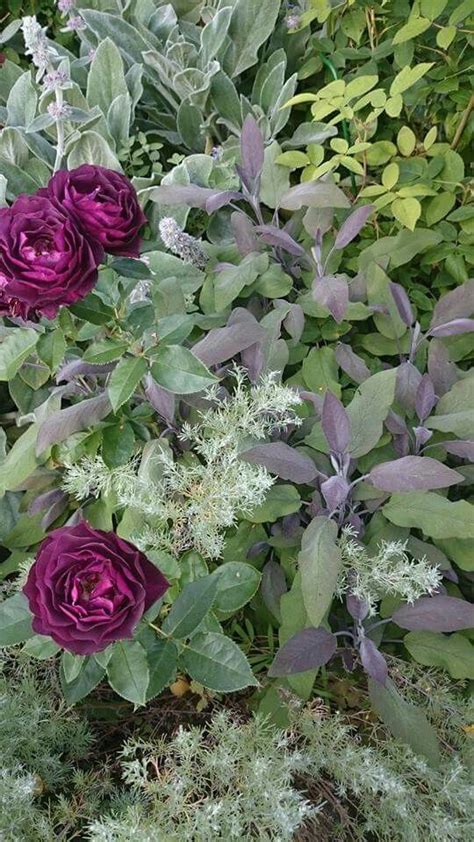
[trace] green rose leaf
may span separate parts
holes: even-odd
[[[141,644],[132,640],[122,640],[115,644],[111,657],[107,665],[107,677],[112,688],[121,696],[136,705],[144,705],[146,701],[146,695],[149,682],[149,668],[145,650]]]
[[[23,593],[17,593],[0,603],[0,648],[13,645],[29,639],[33,634],[31,623],[32,619],[27,600]]]
[[[108,393],[114,413],[132,396],[141,380],[147,370],[147,361],[142,357],[130,357],[122,360],[113,371],[109,384]]]
[[[229,562],[219,567],[212,575],[217,580],[217,593],[214,608],[224,613],[237,611],[251,599],[258,589],[262,575],[256,568],[249,564],[241,562]]]
[[[209,689],[218,692],[233,692],[248,686],[255,686],[257,682],[245,656],[237,645],[223,634],[209,632],[196,635],[186,647],[180,658],[180,663],[186,671],[193,679]]]
[[[175,394],[191,394],[204,390],[218,381],[190,350],[178,345],[168,345],[159,348],[151,368],[151,372],[154,379],[160,386]]]
[[[212,606],[216,597],[218,582],[216,578],[211,576],[206,576],[186,585],[174,604],[163,624],[163,631],[167,634],[179,639],[190,636],[200,624]]]

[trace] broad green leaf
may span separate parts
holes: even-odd
[[[111,658],[107,665],[107,677],[112,688],[121,696],[136,705],[143,705],[146,701],[146,694],[149,682],[149,672],[148,663],[145,651],[141,644],[133,640],[122,640],[115,643]]]
[[[93,164],[97,165],[120,172],[122,171],[121,165],[105,139],[95,131],[89,130],[81,133],[79,138],[72,147],[67,159],[68,168],[73,169],[83,164]]]
[[[39,338],[39,334],[35,330],[31,329],[15,328],[13,333],[7,335],[0,344],[0,381],[8,381],[13,379],[23,363],[30,355],[33,351]]]
[[[51,371],[55,372],[64,358],[66,347],[66,343],[63,331],[59,328],[41,335],[38,342],[37,351],[39,358],[49,367]]]
[[[298,558],[298,566],[301,573],[301,580],[303,599],[308,618],[313,626],[319,627],[331,605],[342,564],[341,552],[337,544],[337,527],[335,522],[323,517],[316,517],[310,523],[303,534],[301,548]]]
[[[50,637],[42,635],[35,635],[30,638],[22,648],[22,652],[39,660],[46,660],[55,656],[60,650],[60,648]]]
[[[31,623],[32,617],[28,606],[28,602],[24,594],[19,592],[0,603],[0,648],[13,645],[29,639],[33,634]]]
[[[246,657],[237,645],[229,638],[222,634],[208,632],[195,636],[185,648],[180,658],[180,662],[186,671],[193,679],[209,689],[218,692],[233,692],[248,686],[254,686],[258,683],[253,675]]]
[[[290,185],[290,175],[288,170],[288,166],[294,166],[287,163],[282,166],[278,159],[282,157],[280,145],[275,141],[265,149],[263,169],[261,176],[261,187],[260,196],[262,202],[271,208],[276,208],[279,204],[281,198],[288,189]],[[304,154],[300,152],[289,152],[284,154],[300,156]],[[308,161],[304,163],[300,163],[295,166],[305,166]]]
[[[425,631],[413,631],[404,636],[404,644],[415,661],[426,666],[435,666],[447,670],[453,679],[474,679],[474,647],[468,639],[461,634],[456,633],[448,636],[440,633]]]
[[[219,312],[229,306],[235,298],[237,298],[243,289],[251,284],[263,273],[268,269],[268,256],[264,254],[248,254],[239,265],[227,267],[217,273],[214,278],[214,293],[216,310]]]
[[[456,198],[453,193],[444,192],[434,197],[427,205],[425,214],[427,225],[434,225],[446,216],[451,211],[455,204]]]
[[[383,422],[387,416],[394,399],[396,374],[396,370],[389,370],[376,373],[359,386],[353,399],[346,409],[350,421],[351,433],[351,439],[349,449],[354,458],[362,456],[368,453],[376,446],[383,432]]]
[[[189,636],[194,632],[211,608],[216,597],[218,583],[216,577],[206,576],[186,585],[181,593],[174,603],[163,624],[163,632],[176,638],[184,638]]]
[[[32,424],[15,442],[13,446],[8,453],[5,460],[0,466],[0,492],[13,490],[22,484],[34,471],[38,464],[38,459],[36,455],[36,446],[38,430],[38,424]],[[48,454],[46,452],[41,455],[41,461],[44,461]]]
[[[470,572],[474,572],[474,554],[472,550],[472,539],[467,539],[451,538],[448,540],[437,540],[437,545],[443,550],[450,560],[454,562],[460,569]]]
[[[146,700],[148,701],[158,695],[166,687],[172,682],[175,674],[178,655],[178,651],[176,646],[172,641],[155,638],[153,644],[145,646],[148,663],[150,676],[149,683],[146,694]]]
[[[438,46],[443,50],[447,50],[456,36],[457,30],[455,26],[446,26],[437,31],[436,40]]]
[[[372,706],[380,718],[395,737],[408,745],[416,753],[426,758],[431,765],[437,767],[440,761],[440,751],[436,733],[422,709],[408,703],[398,692],[391,679],[384,685],[369,678],[369,693]]]
[[[101,681],[105,674],[105,670],[97,663],[93,657],[86,657],[82,663],[80,671],[74,679],[69,683],[66,679],[63,666],[61,663],[60,674],[60,681],[62,690],[67,704],[71,705],[75,704],[90,693],[97,685]]]
[[[436,414],[427,419],[426,425],[431,429],[454,433],[461,438],[470,439],[474,437],[474,377],[468,377],[455,383],[449,392],[442,396],[436,407]]]
[[[400,94],[407,90],[411,87],[428,72],[433,65],[432,61],[431,62],[421,63],[412,68],[405,66],[397,75],[393,81],[390,88],[390,95],[393,96]]]
[[[73,682],[79,675],[85,663],[86,657],[82,655],[78,655],[64,650],[61,657],[61,667],[63,671],[65,680],[68,684]]]
[[[393,45],[400,44],[417,37],[429,28],[431,24],[431,20],[422,17],[412,16],[405,25],[398,29],[393,38]]]
[[[327,346],[311,349],[309,353],[303,362],[302,368],[302,372],[305,384],[312,391],[321,395],[328,390],[340,398],[341,394],[341,388],[338,382],[338,365],[336,359],[334,350]]]
[[[402,225],[406,226],[409,230],[413,231],[421,214],[421,203],[415,198],[396,198],[391,205],[391,209],[395,217]]]
[[[228,31],[231,47],[225,63],[224,69],[228,68],[232,77],[238,76],[245,70],[255,64],[257,60],[257,54],[260,47],[272,33],[279,13],[279,5],[272,0],[261,0],[257,3],[253,0],[232,0],[233,11]]]
[[[215,383],[216,379],[191,351],[181,346],[175,345],[168,345],[160,347],[151,367],[152,376],[159,385],[171,392],[177,394],[192,394],[203,390]]]
[[[89,69],[87,88],[87,101],[90,107],[99,106],[103,114],[107,116],[110,107],[117,96],[128,95],[128,90],[124,75],[123,62],[118,48],[110,38],[100,41]]]
[[[89,346],[83,356],[84,361],[87,361],[96,364],[106,364],[120,358],[124,354],[128,347],[127,343],[110,340],[102,340]]]
[[[292,513],[298,511],[301,505],[301,499],[295,486],[284,484],[279,484],[271,487],[264,502],[250,513],[246,513],[246,519],[255,524],[262,523],[273,522],[279,518]]]
[[[261,578],[260,572],[250,564],[242,562],[229,562],[220,566],[212,575],[217,581],[217,593],[213,608],[222,612],[233,612],[238,610],[252,598],[258,589]]]
[[[109,397],[114,413],[133,395],[147,369],[147,361],[142,357],[129,357],[122,360],[114,370],[110,379],[108,390]]]
[[[412,492],[404,494],[393,494],[390,500],[383,508],[384,515],[393,523],[399,526],[410,527],[420,529],[429,537],[442,539],[451,538],[474,538],[474,506],[466,501],[451,502],[441,495],[434,492]]]

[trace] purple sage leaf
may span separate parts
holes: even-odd
[[[340,324],[343,320],[346,313],[349,302],[349,292],[347,275],[326,275],[315,279],[312,289],[312,295],[315,301],[330,312],[336,322]]]
[[[341,369],[356,383],[360,384],[370,377],[371,373],[363,359],[354,352],[350,346],[341,342],[336,345],[335,354],[336,360]]]
[[[337,510],[346,501],[350,487],[349,483],[343,477],[337,476],[333,476],[326,480],[321,485],[321,492],[325,500],[327,507],[330,512]]]
[[[400,285],[396,283],[390,282],[389,286],[399,314],[403,322],[409,327],[413,324],[414,316],[408,296],[404,288]]]
[[[415,404],[417,415],[422,423],[431,413],[437,402],[437,400],[432,380],[429,374],[424,374],[422,377],[417,390]]]
[[[254,117],[249,114],[246,118],[243,125],[241,133],[241,174],[243,182],[249,190],[252,190],[254,184],[260,176],[262,171],[264,160],[264,143],[262,134]]]
[[[265,564],[262,573],[261,590],[262,596],[266,606],[276,619],[281,623],[280,600],[282,595],[287,592],[287,587],[285,575],[282,566],[274,561],[270,561]]]
[[[349,593],[346,597],[346,606],[351,616],[354,620],[362,622],[366,617],[369,610],[369,606],[366,600],[358,598],[353,594]]]
[[[474,441],[452,440],[454,441],[444,441],[441,446],[448,452],[461,458],[474,463]]]
[[[298,256],[305,254],[305,250],[285,231],[270,224],[256,226],[255,230],[261,235],[261,239],[266,243],[283,249],[289,253]]]
[[[236,200],[238,201],[244,198],[243,194],[237,191],[222,191],[211,196],[206,200],[205,207],[206,212],[210,215],[226,205],[227,205]]]
[[[150,198],[154,201],[162,205],[174,206],[172,205],[183,205],[206,210],[206,204],[210,198],[220,195],[222,191],[191,184],[187,185],[163,184],[151,190]]]
[[[365,205],[352,212],[342,225],[336,237],[334,248],[339,250],[348,245],[359,233],[366,223],[370,215],[374,209],[374,205]]]
[[[333,634],[321,628],[308,628],[299,632],[289,639],[281,648],[277,654],[267,674],[271,677],[287,676],[314,669],[327,663],[335,653],[337,645],[337,639]]]
[[[431,323],[432,328],[460,318],[468,317],[474,314],[474,278],[461,285],[445,295],[437,302],[434,308]]]
[[[450,361],[449,355],[449,351],[441,341],[434,339],[429,343],[428,356],[428,372],[433,382],[436,395],[441,397],[452,388],[458,377],[456,365]]]
[[[301,338],[305,324],[305,315],[301,305],[295,303],[290,305],[290,309],[287,316],[283,321],[283,325],[285,329],[294,341],[298,343]]]
[[[247,462],[264,466],[269,472],[278,476],[283,479],[299,484],[308,484],[317,476],[318,470],[310,458],[281,441],[258,445],[240,454],[240,458]]]
[[[147,399],[155,411],[169,424],[173,423],[175,412],[175,397],[173,393],[169,392],[162,387],[158,385],[151,375],[147,374],[144,381],[145,385],[145,394]]]
[[[347,449],[350,439],[350,421],[342,402],[329,390],[325,393],[321,419],[322,427],[324,434],[329,446],[333,452],[340,453],[344,453]]]
[[[431,328],[428,335],[436,338],[447,337],[472,332],[474,331],[474,319],[460,318]]]
[[[219,364],[230,359],[243,350],[258,342],[262,342],[266,336],[266,331],[256,320],[243,323],[238,323],[220,328],[213,328],[192,348],[193,354],[201,360],[207,367]]]
[[[373,467],[369,474],[370,480],[375,487],[387,492],[409,492],[419,490],[428,490],[447,487],[463,481],[463,476],[435,459],[422,456],[405,456],[399,459],[380,464]]]
[[[449,632],[467,629],[474,627],[474,606],[464,600],[454,597],[441,594],[421,597],[411,605],[404,605],[395,611],[392,618],[400,627],[411,631],[426,630],[438,632]]]
[[[39,455],[50,446],[62,442],[74,433],[85,430],[105,418],[113,410],[106,391],[98,396],[83,401],[67,408],[59,410],[51,414],[41,425],[38,432],[36,446],[36,451]]]
[[[385,685],[388,677],[388,667],[385,659],[374,643],[370,638],[365,637],[361,640],[359,650],[362,664],[367,674],[374,680],[380,684]]]
[[[415,406],[418,389],[421,382],[422,376],[416,367],[411,362],[407,361],[398,366],[396,377],[396,382],[395,397],[397,402],[406,410],[413,410]]]
[[[248,216],[244,213],[234,212],[231,216],[231,224],[237,247],[240,254],[244,257],[250,253],[258,251],[259,247],[258,241],[255,232],[255,226]]]

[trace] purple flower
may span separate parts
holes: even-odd
[[[139,205],[135,189],[126,176],[114,171],[100,166],[85,164],[70,171],[60,171],[53,176],[48,185],[41,193],[46,193],[70,214],[88,237],[97,239],[107,253],[131,257],[139,256],[140,242],[139,231],[147,220]]]
[[[165,593],[170,584],[163,575],[137,548],[114,533],[94,529],[84,521],[75,526],[56,529],[42,543],[24,589],[33,617],[32,627],[36,633],[51,636],[56,643],[68,651],[82,655],[92,654],[101,651],[114,641],[131,638],[138,623],[146,610]]]
[[[47,197],[39,194],[19,196],[11,207],[0,209],[0,314],[36,319],[42,316],[53,318],[61,305],[69,305],[86,296],[97,282],[97,268],[103,257],[103,249],[97,241],[89,242],[71,218],[62,208]]]

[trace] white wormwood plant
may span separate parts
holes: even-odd
[[[238,514],[248,515],[262,503],[274,480],[264,467],[248,464],[239,458],[245,442],[266,439],[273,431],[301,423],[293,408],[302,402],[295,391],[278,383],[274,374],[267,375],[255,386],[247,389],[242,371],[235,370],[236,387],[231,397],[219,402],[219,387],[213,387],[205,394],[212,407],[198,413],[198,424],[183,424],[180,438],[191,445],[192,450],[176,462],[165,443],[154,455],[153,480],[140,474],[133,463],[110,471],[100,457],[83,459],[78,465],[68,466],[63,484],[65,489],[80,499],[95,495],[115,493],[120,505],[140,511],[149,519],[148,524],[135,539],[138,545],[178,554],[193,547],[205,557],[216,558],[223,552],[224,530],[236,524]]]
[[[376,612],[376,604],[386,595],[393,595],[412,603],[421,596],[435,591],[442,579],[442,574],[438,567],[431,564],[424,558],[417,560],[411,560],[406,551],[406,542],[381,540],[375,554],[370,553],[366,547],[353,538],[354,532],[349,526],[343,529],[339,544],[342,555],[343,567],[338,586],[339,597],[349,591],[360,600],[367,602],[370,616]]]

